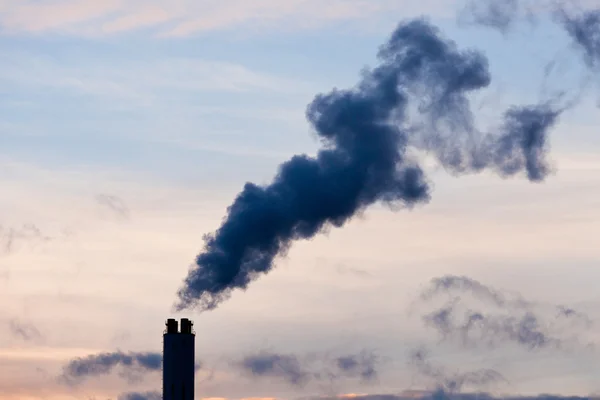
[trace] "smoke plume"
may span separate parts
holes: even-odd
[[[520,21],[532,22],[537,20],[536,15],[543,14],[545,10],[555,21],[561,25],[582,54],[586,65],[595,69],[600,61],[600,8],[574,7],[575,2],[560,0],[555,1],[507,0],[471,0],[463,11],[462,16],[468,19],[470,23],[489,27],[505,33],[513,28]]]
[[[472,50],[460,50],[424,18],[401,23],[378,52],[379,66],[362,72],[362,80],[353,88],[319,95],[308,105],[306,116],[324,145],[315,158],[299,154],[281,165],[272,183],[264,187],[248,182],[228,209],[227,215],[217,232],[204,236],[205,246],[178,292],[177,310],[197,308],[203,311],[214,309],[236,289],[245,290],[251,282],[272,269],[276,257],[285,255],[293,241],[311,238],[328,227],[340,227],[375,203],[387,204],[393,209],[410,208],[430,201],[430,187],[423,170],[409,152],[412,147],[432,153],[450,171],[457,174],[474,173],[487,169],[507,178],[523,172],[530,181],[541,181],[549,171],[545,156],[547,149],[547,132],[556,122],[562,110],[550,101],[522,107],[512,107],[504,113],[504,122],[497,132],[480,133],[474,126],[468,95],[488,86],[491,81],[487,60],[482,53]],[[409,118],[410,110],[416,110],[416,118]]]
[[[571,15],[564,9],[559,9],[556,13],[560,22],[562,23],[566,31],[574,42],[584,54],[585,61],[590,68],[597,68],[600,61],[600,9],[590,10],[581,12],[577,15]]]

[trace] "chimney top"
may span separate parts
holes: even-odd
[[[192,328],[193,322],[190,320],[186,318],[182,318],[181,321],[181,333],[184,334],[192,334]]]
[[[166,333],[170,334],[174,334],[178,333],[178,321],[172,318],[171,318],[167,320],[166,324],[167,328],[167,332]]]

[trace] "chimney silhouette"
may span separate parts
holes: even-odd
[[[163,400],[194,400],[195,360],[195,333],[192,329],[193,324],[191,320],[184,318],[181,321],[181,331],[179,331],[179,325],[177,320],[173,319],[168,319],[166,323],[166,329],[163,335]]]

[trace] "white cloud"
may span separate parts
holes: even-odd
[[[425,0],[421,1],[405,0],[329,0],[325,2],[318,0],[179,0],[108,0],[104,1],[86,0],[50,0],[43,2],[28,0],[4,0],[0,5],[0,24],[8,33],[39,33],[54,32],[92,36],[107,35],[147,28],[154,28],[160,36],[186,36],[205,31],[224,29],[239,25],[250,25],[255,27],[308,28],[337,21],[359,20],[392,12],[402,13],[402,17],[423,13],[447,13],[457,0]]]
[[[18,85],[22,87],[42,87],[73,91],[94,96],[120,98],[124,100],[150,103],[158,101],[165,91],[184,91],[195,92],[212,91],[231,92],[266,91],[278,93],[307,93],[315,90],[305,82],[254,71],[241,65],[232,63],[191,58],[178,58],[156,59],[149,61],[135,61],[120,59],[77,58],[60,63],[50,57],[45,57],[19,52],[5,52],[0,57],[0,81],[4,81],[7,85]]]

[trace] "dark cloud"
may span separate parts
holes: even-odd
[[[162,393],[157,391],[151,391],[149,392],[130,392],[119,395],[118,400],[162,400]]]
[[[462,345],[475,347],[481,345],[492,347],[511,342],[531,350],[542,349],[566,349],[581,345],[591,345],[580,341],[579,337],[589,331],[593,324],[592,320],[586,315],[571,308],[560,305],[556,306],[526,300],[521,295],[505,293],[468,277],[460,276],[445,276],[433,279],[428,287],[424,289],[419,297],[420,305],[424,306],[440,299],[447,301],[442,305],[437,307],[421,316],[426,325],[435,329],[443,339],[459,339]],[[479,300],[478,309],[471,300]]]
[[[64,366],[62,374],[59,379],[64,383],[71,385],[76,385],[88,378],[111,374],[111,373],[118,369],[119,376],[132,383],[142,380],[144,375],[151,372],[162,371],[162,354],[155,352],[130,352],[126,353],[119,351],[89,355],[85,357],[73,359]],[[202,369],[202,362],[196,362],[195,369],[196,373]]]
[[[440,389],[433,391],[414,391],[397,394],[376,394],[354,395],[350,398],[353,400],[413,400],[417,399],[428,400],[599,400],[597,396],[580,397],[578,396],[568,396],[544,394],[536,396],[505,396],[497,397],[489,393],[484,392],[464,393],[453,393]],[[319,397],[317,398],[310,398],[310,400],[340,400],[340,397]]]
[[[252,355],[246,357],[240,362],[239,366],[245,371],[256,377],[271,377],[280,378],[293,385],[304,385],[310,378],[310,372],[306,370],[298,358],[293,355],[285,355],[266,352]]]
[[[75,385],[80,383],[87,378],[111,374],[118,367],[120,367],[120,376],[130,381],[136,381],[141,379],[143,374],[150,372],[160,371],[162,367],[162,356],[160,353],[146,352],[133,352],[125,353],[118,351],[97,354],[71,360],[63,369],[61,380],[70,385]]]
[[[341,356],[336,359],[336,365],[341,374],[350,377],[359,377],[365,381],[373,381],[377,376],[377,365],[378,359],[374,353],[363,351],[358,354]]]
[[[374,353],[364,350],[355,354],[346,354],[333,357],[326,354],[320,354],[303,357],[292,354],[281,354],[266,351],[244,357],[237,365],[242,371],[254,377],[273,378],[280,379],[294,386],[302,386],[312,381],[325,381],[330,382],[341,379],[359,379],[364,382],[371,382],[377,379],[379,359]]]
[[[246,289],[251,282],[273,269],[276,256],[284,256],[294,241],[311,238],[330,227],[340,227],[372,205],[378,203],[389,205],[391,209],[410,208],[430,201],[430,185],[421,167],[409,151],[412,146],[430,152],[453,174],[477,173],[487,168],[505,178],[523,173],[531,181],[538,182],[550,172],[545,157],[548,148],[547,135],[563,110],[552,99],[538,104],[510,108],[504,112],[503,121],[497,132],[481,133],[475,127],[468,97],[471,93],[488,87],[491,81],[488,62],[482,52],[461,49],[424,18],[400,23],[379,50],[377,67],[363,70],[362,78],[354,88],[317,95],[307,109],[306,116],[324,145],[315,158],[299,154],[281,165],[272,183],[265,186],[247,183],[228,209],[228,214],[217,231],[204,237],[204,247],[178,293],[177,310],[196,308],[209,311],[228,298],[233,290]],[[411,110],[417,114],[408,118]]]

